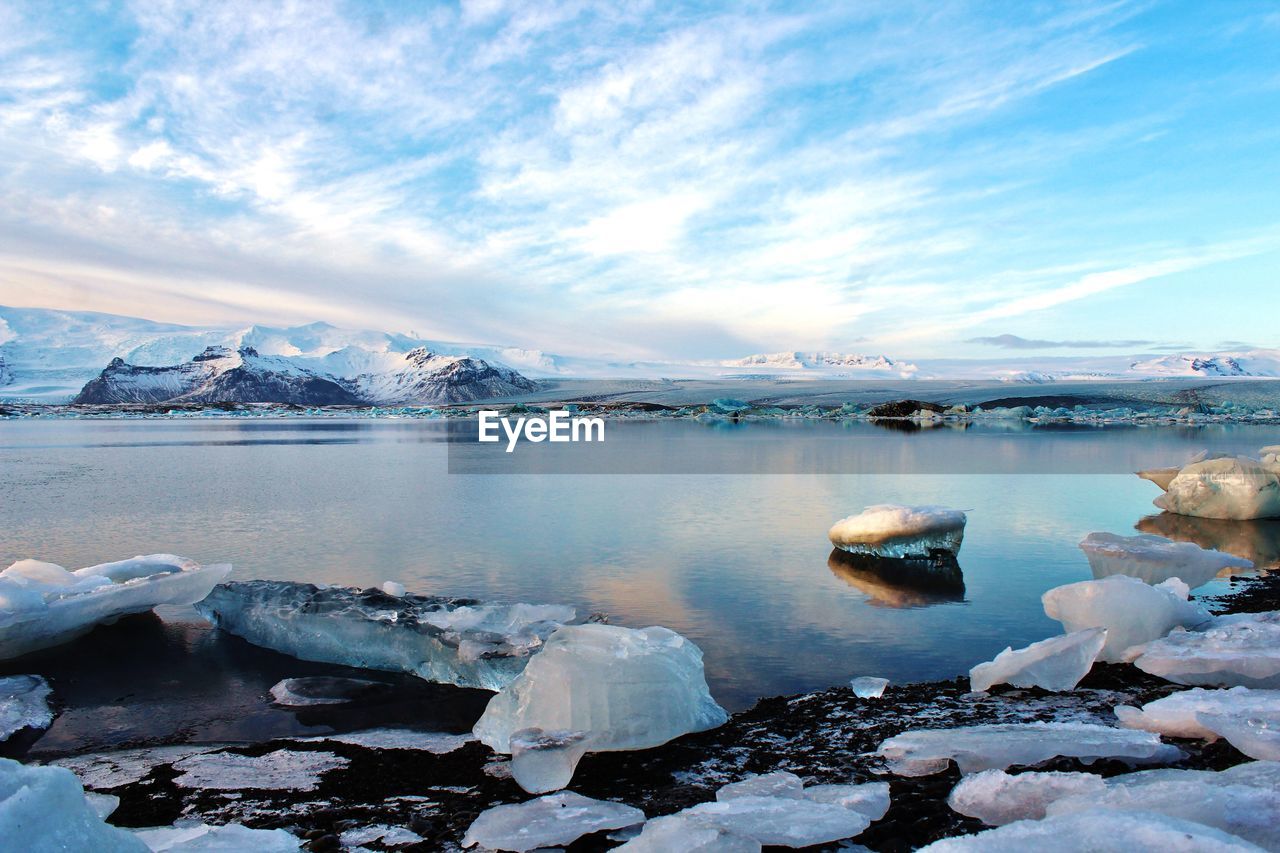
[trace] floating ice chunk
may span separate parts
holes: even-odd
[[[372,826],[347,830],[342,833],[339,839],[343,849],[358,848],[374,842],[379,842],[381,846],[392,848],[420,843],[425,840],[416,833],[404,827],[380,824]]]
[[[523,852],[539,848],[570,844],[584,835],[608,829],[618,829],[643,822],[646,816],[639,809],[614,802],[591,799],[572,792],[561,792],[522,803],[495,806],[481,813],[466,832],[462,843],[464,847],[479,845],[485,849]]]
[[[392,596],[375,589],[360,590],[281,581],[251,581],[219,585],[196,609],[213,624],[253,643],[303,659],[374,669],[410,672],[431,681],[497,690],[511,682],[551,632],[574,617],[574,609],[563,605],[489,604],[414,595]]]
[[[1168,511],[1186,515],[1239,520],[1280,517],[1280,473],[1256,460],[1239,457],[1208,460],[1187,465],[1169,482],[1166,492],[1155,499],[1155,505]]]
[[[887,812],[890,806],[890,787],[888,783],[878,782],[858,784],[822,784],[805,787],[801,793],[802,797],[820,803],[832,804],[857,811],[874,821],[881,819]]]
[[[232,853],[251,850],[255,853],[292,853],[301,849],[301,841],[284,829],[253,829],[237,824],[213,825],[189,821],[181,821],[172,826],[133,830],[134,834],[154,853]]]
[[[728,831],[718,825],[704,821],[684,811],[677,814],[654,818],[646,822],[640,835],[615,849],[623,853],[760,853],[762,847],[760,842]]]
[[[1207,623],[1212,617],[1204,609],[1187,601],[1187,587],[1175,579],[1153,586],[1126,575],[1115,575],[1099,580],[1079,582],[1053,588],[1042,595],[1045,614],[1062,623],[1067,632],[1073,632],[1092,627],[1107,628],[1107,638],[1097,659],[1108,662],[1124,661],[1126,649],[1162,637],[1175,627],[1188,627]]]
[[[1057,756],[1075,757],[1087,764],[1099,759],[1117,759],[1136,764],[1170,762],[1183,756],[1181,749],[1161,743],[1158,736],[1152,733],[1079,722],[1033,722],[979,725],[946,729],[911,730],[885,740],[877,750],[895,774],[906,776],[923,776],[943,771],[953,759],[963,775],[990,769],[1004,769],[1014,765],[1032,765]]]
[[[328,676],[313,676],[309,677],[284,679],[271,688],[270,693],[274,703],[289,707],[300,707],[346,703],[388,692],[391,688],[385,683],[362,679]]]
[[[1178,542],[1158,536],[1143,534],[1127,537],[1106,533],[1090,533],[1079,545],[1086,555],[1095,578],[1122,575],[1133,577],[1154,585],[1177,577],[1193,590],[1221,575],[1230,574],[1235,570],[1248,570],[1254,567],[1251,561],[1217,551],[1206,550],[1191,542]]]
[[[796,775],[786,771],[777,771],[772,773],[750,776],[743,780],[722,786],[716,793],[716,800],[724,802],[743,797],[784,797],[797,799],[803,796],[803,781]]]
[[[1074,794],[1104,791],[1106,786],[1102,777],[1090,773],[1068,772],[1028,772],[1012,776],[1002,770],[987,770],[963,778],[953,789],[947,802],[955,812],[980,820],[990,826],[999,826],[1021,820],[1038,820],[1045,817],[1048,805],[1058,799]]]
[[[379,750],[407,750],[424,751],[439,755],[455,751],[475,739],[471,734],[450,734],[403,729],[377,728],[347,733],[323,735],[296,739],[301,742],[313,742],[330,741]]]
[[[851,687],[858,698],[880,698],[889,683],[889,679],[878,677],[862,676],[852,679]]]
[[[1241,715],[1227,713],[1201,712],[1196,715],[1200,725],[1223,737],[1237,750],[1254,759],[1276,762],[1280,762],[1280,703],[1272,702],[1269,707]],[[1280,836],[1276,844],[1280,847]]]
[[[137,782],[148,776],[155,767],[175,762],[193,755],[214,751],[222,747],[216,745],[176,745],[86,754],[59,759],[50,763],[71,770],[87,789],[105,790]]]
[[[966,519],[965,512],[938,506],[906,506],[883,504],[868,507],[858,514],[847,517],[836,523],[829,531],[829,539],[835,547],[852,553],[891,558],[926,557],[937,552],[956,554],[961,546]]]
[[[718,828],[728,835],[751,839],[761,845],[802,847],[833,842],[857,836],[870,825],[871,819],[861,811],[836,804],[784,796],[742,796],[726,800],[699,804],[675,815],[699,825]],[[643,841],[647,835],[643,832],[635,841]]]
[[[589,752],[651,748],[687,733],[714,728],[727,720],[727,713],[711,698],[704,676],[701,650],[681,635],[658,626],[638,630],[602,624],[564,626],[550,636],[541,652],[532,658],[524,672],[491,700],[473,730],[479,739],[497,752],[510,753],[512,734],[523,729],[586,733],[583,742]]]
[[[90,850],[106,853],[147,853],[148,847],[128,831],[106,824],[86,798],[82,786],[70,771],[58,767],[26,766],[12,760],[0,758],[0,836],[6,849],[39,852]]]
[[[86,790],[84,794],[86,800],[90,807],[101,819],[105,820],[119,808],[120,797],[114,795],[98,793]]]
[[[1016,651],[1008,647],[993,660],[973,667],[970,671],[971,690],[984,691],[997,684],[1008,683],[1016,687],[1038,687],[1052,691],[1072,690],[1090,670],[1097,656],[1106,642],[1107,632],[1106,628],[1089,628],[1038,642]]]
[[[1178,684],[1280,689],[1280,610],[1262,613],[1242,614],[1216,618],[1205,630],[1176,632],[1146,645],[1133,663],[1140,669]]]
[[[401,583],[389,580],[381,584],[381,590],[388,595],[395,597],[400,597],[406,595],[406,587]]]
[[[37,674],[0,677],[0,742],[4,742],[15,733],[25,728],[41,729],[48,728],[54,716],[47,702],[52,691],[46,680]]]
[[[1235,687],[1228,690],[1209,690],[1198,688],[1182,691],[1147,703],[1140,709],[1123,705],[1115,707],[1115,714],[1124,727],[1156,732],[1169,737],[1215,740],[1221,734],[1200,722],[1197,717],[1202,714],[1226,714],[1246,719],[1255,714],[1280,713],[1280,690],[1251,690],[1245,687]]]
[[[566,787],[572,778],[578,762],[588,749],[589,732],[565,730],[545,731],[539,728],[529,728],[513,732],[509,741],[512,756],[511,765],[512,778],[528,793],[545,793]]]
[[[921,853],[1021,853],[1032,850],[1042,853],[1129,853],[1136,850],[1164,850],[1179,853],[1257,853],[1261,848],[1249,842],[1205,825],[1150,812],[1129,812],[1100,809],[1092,811],[1054,816],[1038,821],[1019,821],[972,835],[940,840],[921,849]]]
[[[199,601],[232,570],[229,565],[202,566],[190,560],[170,554],[156,554],[69,571],[57,565],[31,560],[18,561],[0,573],[0,659],[11,659],[33,651],[65,643],[92,630],[98,624],[132,614],[145,612],[161,604],[188,605]]]
[[[198,754],[176,762],[171,766],[180,773],[173,782],[180,787],[198,789],[231,790],[247,789],[308,791],[315,790],[323,774],[349,765],[349,759],[327,752],[280,749],[260,756],[248,756],[227,752],[214,752]]]

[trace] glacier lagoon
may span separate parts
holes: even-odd
[[[1042,592],[1093,576],[1076,543],[1093,530],[1126,535],[1153,526],[1157,488],[1131,474],[1139,468],[1183,460],[1199,449],[1246,454],[1280,440],[1280,428],[1254,425],[1045,429],[1007,423],[905,433],[865,423],[784,423],[610,422],[604,476],[582,473],[527,476],[498,467],[483,475],[449,474],[450,452],[475,439],[460,422],[331,419],[13,420],[0,422],[0,557],[6,563],[30,556],[76,566],[161,549],[235,567],[233,580],[264,578],[365,586],[396,580],[413,592],[511,602],[565,603],[629,627],[669,626],[701,647],[713,696],[732,711],[760,698],[824,688],[870,672],[898,683],[956,676],[1011,645],[1018,648],[1061,632],[1039,607]],[[943,504],[967,510],[969,522],[959,560],[964,590],[931,596],[886,574],[872,580],[828,567],[830,524],[871,504]],[[215,659],[227,684],[253,683],[245,702],[284,677],[310,675],[313,667],[296,662],[263,664],[271,653],[248,654],[181,611],[166,615],[178,628],[146,628],[172,647],[163,658],[173,695],[211,690],[197,685]],[[1280,521],[1248,522],[1253,553],[1280,553]],[[1173,519],[1166,534],[1195,541],[1199,528]],[[126,708],[116,710],[121,730],[144,735]],[[234,674],[235,666],[263,667],[262,685]],[[202,713],[200,702],[158,720]],[[87,647],[83,641],[50,657],[63,659]],[[1219,579],[1196,592],[1210,595],[1227,584]],[[284,724],[267,714],[257,721],[267,729]],[[228,727],[209,722],[206,730],[227,737]],[[139,685],[155,675],[138,671]]]

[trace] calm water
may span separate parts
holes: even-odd
[[[238,579],[273,578],[362,585],[397,579],[413,591],[493,599],[568,602],[631,627],[662,623],[692,638],[702,647],[713,692],[727,707],[742,708],[761,696],[821,688],[867,673],[902,681],[955,676],[1010,645],[1021,646],[1061,630],[1040,611],[1039,595],[1052,586],[1092,577],[1076,542],[1092,530],[1131,534],[1136,526],[1273,561],[1280,559],[1280,523],[1225,524],[1154,515],[1155,487],[1127,473],[1140,465],[1178,462],[1201,447],[1251,453],[1280,439],[1277,427],[1030,429],[1007,425],[901,433],[862,424],[815,422],[716,429],[692,422],[609,422],[606,445],[621,470],[793,471],[797,473],[473,475],[449,474],[449,438],[460,439],[459,425],[422,421],[209,420],[205,421],[0,421],[0,563],[30,556],[76,567],[142,553],[169,551],[207,562],[232,562]],[[964,593],[936,594],[830,566],[826,530],[834,520],[879,502],[943,504],[971,511],[960,561]]]

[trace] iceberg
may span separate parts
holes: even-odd
[[[37,852],[88,850],[104,853],[147,853],[149,847],[130,832],[107,824],[87,798],[81,785],[70,771],[59,767],[27,766],[12,760],[0,758],[0,837],[7,849]]]
[[[1072,690],[1089,671],[1105,643],[1108,631],[1104,628],[1088,628],[1038,642],[1016,651],[1008,647],[993,660],[973,667],[969,672],[972,691],[986,691],[996,684],[1007,683],[1017,687],[1038,687],[1052,691]]]
[[[1087,557],[1095,578],[1099,579],[1116,575],[1127,575],[1155,585],[1176,577],[1194,589],[1220,576],[1255,568],[1251,561],[1218,551],[1206,550],[1191,542],[1179,542],[1148,534],[1124,537],[1108,533],[1090,533],[1079,545]]]
[[[948,804],[955,812],[977,819],[990,826],[1000,826],[1020,820],[1039,820],[1046,816],[1048,806],[1054,801],[1068,796],[1104,791],[1106,786],[1102,777],[1091,773],[1073,772],[1029,772],[1012,775],[996,768],[967,776],[955,786],[948,798]]]
[[[829,539],[836,548],[853,553],[888,558],[929,557],[939,552],[955,555],[961,547],[966,519],[965,512],[938,506],[906,506],[884,504],[866,507],[861,513],[844,518],[829,529]]]
[[[614,802],[593,799],[567,791],[516,804],[505,804],[490,808],[480,814],[467,831],[461,844],[464,848],[478,845],[483,849],[523,852],[536,849],[570,844],[584,835],[609,829],[619,829],[644,822],[646,816],[639,809]]]
[[[852,679],[850,685],[855,695],[859,698],[880,698],[890,681],[886,678],[867,676],[861,676]]]
[[[35,675],[0,676],[0,744],[8,740],[12,735],[25,728],[41,729],[47,728],[53,720],[53,714],[47,701],[52,691],[45,678]]]
[[[188,605],[201,601],[231,570],[231,565],[204,565],[170,554],[156,554],[69,571],[55,564],[22,559],[0,572],[0,660],[15,658],[30,652],[62,644],[89,632],[95,625],[112,622],[126,615],[146,612],[159,605]]]
[[[261,580],[220,584],[196,608],[214,625],[252,643],[303,659],[371,669],[408,672],[430,681],[498,691],[514,679],[549,634],[576,616],[573,608],[561,605],[483,604],[470,600],[415,595],[393,596],[378,589],[324,587],[303,583]]]
[[[632,750],[657,746],[683,734],[711,729],[727,721],[727,714],[711,697],[704,677],[701,649],[680,635],[660,626],[636,629],[593,623],[558,628],[520,675],[492,699],[472,731],[484,743],[498,753],[513,753],[512,737],[521,730],[538,729],[545,733],[574,733],[572,743],[565,741],[555,760],[575,768],[577,759],[570,752]],[[518,765],[526,758],[546,764],[547,755],[536,749],[513,755],[513,774],[518,780],[525,772]]]
[[[1123,705],[1117,706],[1114,710],[1121,726],[1155,732],[1168,737],[1214,740],[1222,733],[1201,722],[1200,715],[1227,715],[1246,720],[1256,714],[1280,715],[1280,690],[1254,690],[1244,687],[1234,687],[1230,689],[1213,689],[1195,688],[1183,691],[1147,703],[1140,708]]]
[[[1067,633],[1093,627],[1107,628],[1107,638],[1097,659],[1107,662],[1124,661],[1126,649],[1166,636],[1174,627],[1188,627],[1208,623],[1212,617],[1207,611],[1187,600],[1188,592],[1186,585],[1175,579],[1153,586],[1126,575],[1115,575],[1099,580],[1078,582],[1054,588],[1043,594],[1042,601],[1046,615],[1062,623]]]
[[[1190,464],[1182,468],[1168,484],[1165,493],[1154,500],[1155,505],[1165,510],[1183,515],[1240,520],[1280,517],[1280,469],[1246,457],[1212,459]]]
[[[1165,763],[1184,757],[1181,750],[1165,744],[1153,733],[1080,722],[1032,722],[989,724],[945,729],[911,730],[882,741],[877,751],[894,774],[911,777],[929,775],[943,771],[953,759],[963,775],[990,769],[1004,769],[1016,765],[1033,765],[1058,756],[1074,757],[1087,764],[1099,759],[1116,759],[1134,764]]]
[[[1024,853],[1030,849],[1041,853],[1127,853],[1138,850],[1166,850],[1181,853],[1257,853],[1262,849],[1243,839],[1204,825],[1151,812],[1098,810],[1054,816],[1038,821],[1019,821],[972,835],[943,839],[920,849],[922,853]]]
[[[1146,645],[1133,663],[1141,670],[1179,684],[1191,685],[1280,689],[1280,611],[1217,617],[1205,630],[1176,632]]]

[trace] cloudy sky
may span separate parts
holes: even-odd
[[[790,348],[880,352],[902,357],[1097,353],[1280,344],[1280,7],[1268,0],[969,3],[851,0],[824,5],[535,2],[389,3],[270,2],[0,3],[0,304],[103,311],[192,324],[314,321],[619,357],[721,358]]]

